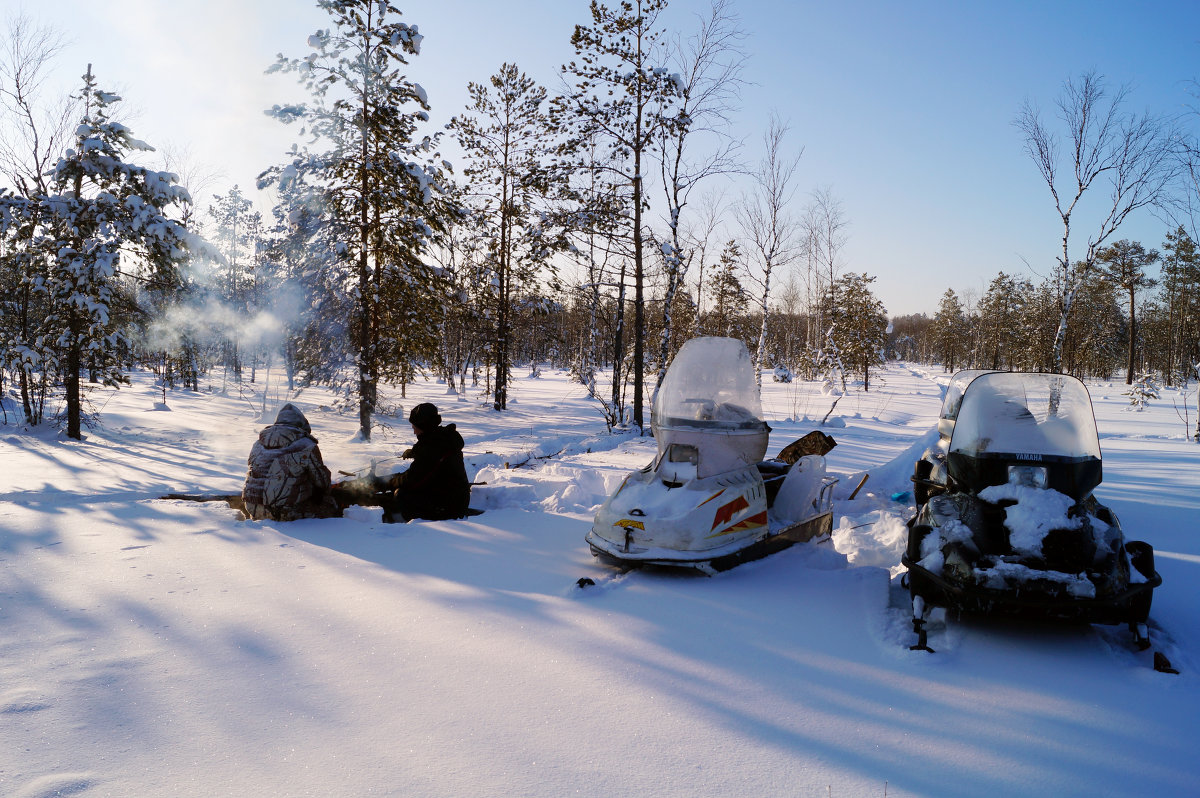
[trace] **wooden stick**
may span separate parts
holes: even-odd
[[[856,496],[859,491],[865,483],[869,477],[869,473],[865,474],[849,497],[849,500],[853,500]]]

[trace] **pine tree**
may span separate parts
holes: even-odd
[[[870,291],[870,285],[876,278],[863,273],[850,273],[841,276],[831,287],[830,305],[835,305],[833,316],[837,321],[832,327],[832,336],[842,361],[861,376],[865,391],[869,391],[871,370],[885,363],[883,355],[887,341],[888,319],[883,303]]]
[[[242,194],[236,184],[225,195],[213,195],[214,204],[208,207],[208,216],[212,224],[210,238],[220,259],[214,266],[213,283],[218,295],[233,317],[242,318],[250,308],[250,293],[254,280],[252,260],[258,244],[251,235],[256,223],[261,223],[261,214],[253,209],[253,203]],[[235,381],[241,382],[243,361],[238,325],[232,325],[228,331],[228,338],[225,343],[225,368],[233,371]]]
[[[281,349],[289,390],[293,390],[297,380],[323,382],[337,387],[340,383],[344,367],[355,360],[347,322],[354,314],[353,302],[337,281],[339,259],[336,241],[331,239],[332,228],[324,223],[320,196],[297,180],[289,183],[280,191],[277,204],[271,211],[272,223],[264,238],[263,256],[271,273],[277,302],[287,306],[284,312],[277,313],[282,323]]]
[[[951,289],[947,289],[940,302],[938,310],[932,321],[935,352],[945,370],[953,372],[965,362],[967,357],[966,347],[968,326],[965,310],[956,293]]]
[[[742,284],[745,271],[740,247],[734,239],[726,243],[709,283],[710,307],[705,327],[709,332],[742,340],[745,336],[744,324],[749,302],[749,297]]]
[[[1200,254],[1195,243],[1181,225],[1173,233],[1168,233],[1163,244],[1163,255],[1161,268],[1163,297],[1167,318],[1166,353],[1167,366],[1163,369],[1169,386],[1177,380],[1185,385],[1192,375],[1192,360],[1200,351]]]
[[[429,106],[424,88],[400,74],[409,57],[418,55],[422,39],[417,27],[399,21],[400,12],[390,0],[320,0],[317,5],[331,16],[333,28],[318,31],[307,40],[315,52],[298,60],[280,57],[270,71],[294,73],[311,96],[308,105],[275,106],[270,113],[287,124],[301,120],[313,143],[292,149],[290,163],[264,172],[259,184],[277,183],[283,191],[296,179],[311,192],[319,194],[338,260],[330,266],[340,274],[326,278],[332,283],[352,283],[355,308],[349,331],[355,340],[360,436],[369,441],[379,379],[404,379],[411,376],[417,356],[437,353],[436,325],[431,318],[441,312],[436,272],[423,260],[433,236],[443,229],[450,209],[442,196],[442,167],[435,149],[436,136],[418,137],[418,126],[428,121]],[[309,147],[323,142],[329,149],[315,153]]]
[[[1152,287],[1158,283],[1144,272],[1148,266],[1158,261],[1159,253],[1155,250],[1148,251],[1139,243],[1122,239],[1097,253],[1097,267],[1102,276],[1125,291],[1128,299],[1128,336],[1126,384],[1132,386],[1136,364],[1137,321],[1136,314],[1136,294],[1139,289]]]
[[[591,25],[577,25],[571,41],[579,58],[563,68],[564,76],[573,83],[569,95],[556,99],[553,111],[557,127],[569,131],[564,153],[579,154],[599,137],[610,151],[625,156],[604,162],[617,171],[628,190],[631,218],[627,219],[633,264],[633,423],[640,429],[643,425],[645,353],[645,234],[642,217],[647,201],[644,186],[644,170],[648,167],[650,153],[663,125],[683,123],[669,113],[673,98],[679,93],[679,82],[662,67],[659,43],[663,33],[656,27],[658,15],[666,8],[666,0],[622,0],[614,10],[594,0],[590,3]]]
[[[555,176],[545,163],[549,156],[548,121],[543,108],[547,92],[511,63],[505,63],[487,84],[468,84],[471,100],[466,112],[451,122],[469,163],[463,171],[470,182],[470,202],[472,222],[486,243],[491,274],[487,284],[494,284],[493,300],[495,326],[491,336],[495,375],[493,408],[506,410],[512,360],[511,345],[514,305],[520,293],[532,289],[535,280],[551,265],[550,255],[560,248],[558,240],[545,228],[548,215],[545,201]]]
[[[1151,374],[1142,372],[1137,379],[1129,383],[1130,388],[1122,394],[1130,397],[1130,409],[1139,412],[1143,411],[1152,399],[1156,400],[1160,398],[1159,387]]]
[[[1006,369],[1011,370],[1019,368],[1021,361],[1027,357],[1028,349],[1027,342],[1026,307],[1033,287],[1029,282],[1001,272],[993,279],[978,306],[978,324],[980,351],[979,366],[993,370]]]
[[[624,168],[625,153],[604,148],[599,134],[594,131],[589,140],[571,144],[573,164],[565,184],[560,184],[563,225],[567,238],[566,254],[583,270],[585,280],[580,289],[585,299],[586,320],[575,356],[573,370],[600,405],[609,428],[625,424],[628,419],[625,401],[626,349],[626,301],[629,243],[627,219],[631,216]],[[611,389],[607,397],[601,395],[596,383],[597,369],[607,362],[612,364]],[[563,114],[557,109],[552,117],[556,126],[563,124]]]

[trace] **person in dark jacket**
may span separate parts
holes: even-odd
[[[295,405],[287,403],[280,409],[275,423],[261,430],[248,458],[248,471],[242,495],[246,515],[255,520],[289,521],[304,518],[326,518],[339,515],[340,511],[330,492],[332,475],[325,465],[307,419]]]
[[[412,465],[396,478],[395,503],[390,512],[393,521],[410,520],[415,518],[440,520],[465,517],[469,506],[470,489],[463,458],[464,440],[453,423],[443,426],[436,406],[430,403],[420,403],[410,411],[409,420],[417,439],[415,444],[405,455],[412,458]]]

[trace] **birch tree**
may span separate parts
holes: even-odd
[[[741,143],[732,137],[730,131],[742,84],[741,73],[746,56],[741,47],[745,35],[739,28],[726,0],[717,0],[692,37],[675,39],[668,47],[670,65],[679,77],[679,95],[674,107],[676,124],[662,126],[657,146],[667,213],[667,236],[660,246],[666,281],[655,393],[663,380],[671,354],[671,342],[675,334],[674,310],[678,293],[685,284],[696,246],[684,233],[684,215],[695,187],[712,177],[742,170],[737,155]]]
[[[25,422],[34,425],[41,423],[51,385],[52,357],[47,340],[34,333],[48,310],[46,293],[37,287],[45,280],[44,263],[35,255],[31,237],[39,228],[40,198],[50,192],[49,180],[54,166],[68,144],[73,123],[77,121],[77,100],[68,93],[54,94],[46,90],[46,81],[66,42],[55,28],[39,25],[20,13],[9,17],[0,40],[0,176],[15,192],[5,205],[11,215],[15,201],[26,199],[25,212],[9,218],[0,248],[0,392],[5,371],[15,374]]]
[[[805,260],[805,282],[809,297],[808,318],[808,338],[814,348],[822,341],[827,328],[838,320],[832,315],[833,309],[823,301],[829,286],[834,286],[843,267],[841,254],[847,240],[846,228],[849,224],[841,204],[830,187],[824,187],[813,191],[803,213],[801,224],[803,240],[802,250]]]
[[[1124,111],[1129,92],[1125,87],[1110,93],[1102,76],[1092,71],[1066,81],[1055,102],[1058,126],[1045,120],[1039,108],[1026,101],[1014,123],[1024,136],[1025,148],[1047,186],[1062,227],[1061,249],[1056,257],[1055,281],[1059,304],[1059,319],[1052,350],[1052,368],[1062,371],[1062,352],[1072,307],[1082,281],[1094,270],[1099,251],[1133,212],[1162,202],[1178,168],[1173,149],[1176,138],[1163,118],[1148,113],[1136,114]],[[1079,247],[1074,236],[1081,199],[1107,189],[1108,197],[1095,203],[1099,211],[1089,215],[1090,230]]]
[[[764,155],[754,175],[755,192],[744,197],[736,212],[745,242],[756,264],[755,280],[759,289],[758,304],[761,320],[756,350],[755,363],[756,380],[761,388],[773,272],[789,265],[797,257],[800,244],[797,221],[787,210],[795,191],[793,181],[802,150],[790,157],[784,150],[784,140],[789,127],[773,115],[763,138]]]

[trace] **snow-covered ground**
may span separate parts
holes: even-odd
[[[935,369],[895,365],[839,403],[828,467],[839,478],[832,542],[802,545],[712,578],[655,571],[620,574],[594,561],[583,539],[597,506],[626,472],[651,460],[653,440],[607,435],[599,412],[561,372],[517,381],[511,411],[498,415],[481,397],[459,398],[432,381],[386,398],[394,414],[368,445],[355,438],[356,413],[332,410],[333,396],[313,388],[284,398],[275,375],[265,403],[268,417],[289,397],[307,413],[331,469],[353,471],[376,459],[385,473],[412,438],[403,413],[417,401],[434,401],[465,436],[479,517],[388,526],[365,508],[347,518],[284,524],[244,521],[222,504],[155,500],[167,492],[237,492],[263,412],[263,395],[171,392],[165,410],[148,376],[126,389],[93,395],[103,420],[82,442],[0,425],[0,795],[30,796],[1192,796],[1200,794],[1200,532],[1200,446],[1187,441],[1174,390],[1141,413],[1127,412],[1121,383],[1091,385],[1105,456],[1105,481],[1096,493],[1121,517],[1128,538],[1151,542],[1165,584],[1155,593],[1151,636],[1182,674],[1158,674],[1122,627],[1054,626],[953,618],[931,628],[932,653],[916,652],[898,579],[913,460],[931,442],[945,376]],[[763,394],[775,451],[814,427],[830,403],[813,383],[767,383]],[[864,473],[870,475],[855,501],[847,498]],[[583,591],[574,585],[584,575],[598,584]]]

